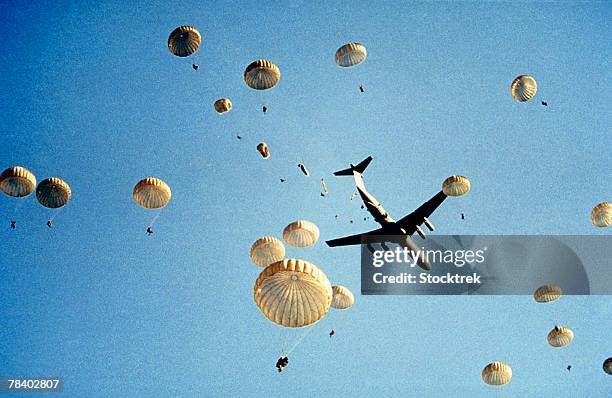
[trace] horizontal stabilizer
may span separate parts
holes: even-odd
[[[356,166],[355,166],[351,164],[351,167],[347,169],[341,170],[334,173],[334,175],[339,176],[352,176],[355,172],[359,174],[363,174],[363,173],[373,159],[370,155],[369,157],[364,160],[361,162]]]

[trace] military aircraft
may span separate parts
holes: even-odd
[[[381,228],[367,232],[326,241],[327,245],[332,247],[363,244],[367,244],[369,250],[373,251],[372,243],[380,243],[385,250],[389,250],[385,242],[396,243],[418,254],[417,265],[426,270],[430,270],[431,266],[420,247],[410,238],[416,231],[424,240],[426,236],[420,225],[425,224],[430,231],[434,231],[434,227],[428,218],[447,197],[442,190],[414,211],[398,221],[394,220],[387,212],[376,198],[366,190],[362,177],[365,170],[373,159],[371,155],[356,166],[351,164],[349,168],[335,172],[335,176],[353,176],[355,181],[358,192],[363,201],[366,208],[372,215],[375,221],[380,224]]]

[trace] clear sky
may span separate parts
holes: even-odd
[[[431,218],[441,234],[611,234],[592,226],[588,215],[595,204],[612,198],[612,67],[612,7],[609,2],[503,3],[399,3],[293,1],[281,6],[259,1],[230,2],[96,1],[64,2],[30,1],[2,2],[0,32],[0,169],[23,164],[40,179],[58,176],[70,183],[74,196],[50,230],[44,225],[50,213],[29,196],[15,211],[15,199],[0,197],[0,376],[64,376],[66,397],[231,396],[504,396],[599,397],[612,395],[612,378],[601,371],[604,359],[611,356],[612,297],[565,297],[550,306],[535,305],[531,296],[490,297],[360,296],[359,247],[329,248],[322,241],[376,228],[350,196],[354,181],[330,173],[371,155],[375,158],[365,174],[366,186],[395,218],[403,217],[439,190],[443,179],[456,173],[469,176],[473,188],[467,196],[447,200]],[[259,270],[248,259],[250,244],[262,235],[281,235],[282,227],[298,218],[314,221],[321,230],[321,242],[309,249],[288,248],[288,254],[320,265],[332,282],[345,285],[358,295],[353,309],[333,313],[318,323],[291,354],[288,368],[279,375],[273,367],[281,349],[302,336],[303,330],[285,330],[266,320],[253,302],[252,289]],[[164,179],[172,187],[173,199],[158,217],[153,237],[145,234],[146,224],[155,213],[140,208],[131,200],[132,185],[148,175]],[[283,73],[278,87],[261,93],[248,88],[241,77],[246,65],[257,58],[271,59]],[[204,37],[196,55],[183,60],[170,54],[166,45],[169,32],[181,24],[194,25]],[[357,68],[343,69],[334,64],[335,49],[352,40],[366,44],[369,58]],[[483,384],[479,372],[489,361],[507,362],[515,372],[510,385],[496,389]],[[518,104],[509,95],[510,82],[520,74],[531,74],[539,83],[534,101]],[[576,336],[570,347],[555,351],[546,344],[546,334],[556,324],[571,326]],[[225,116],[216,115],[212,103],[223,96],[231,99],[235,108]],[[255,149],[262,140],[270,146],[271,158],[264,161]],[[328,197],[319,197],[322,176],[331,190]],[[303,161],[312,174],[305,178],[296,166]],[[18,229],[8,228],[12,217],[18,218]],[[264,116],[260,109],[264,101],[270,109]]]

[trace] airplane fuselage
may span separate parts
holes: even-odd
[[[384,230],[389,230],[389,234],[397,235],[398,234],[406,234],[405,230],[397,225],[396,222],[384,208],[380,202],[371,194],[361,187],[357,187],[358,191],[367,210],[373,216],[374,220],[382,226]]]
[[[383,230],[384,235],[394,236],[398,239],[393,241],[401,246],[406,248],[415,253],[421,253],[420,248],[412,239],[405,229],[398,225],[394,219],[389,214],[375,197],[366,190],[360,174],[355,174],[355,180],[359,194],[368,212],[373,216],[374,220],[380,224]],[[425,269],[429,270],[431,266],[428,260],[421,254],[418,259],[418,265]]]

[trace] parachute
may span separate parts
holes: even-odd
[[[47,178],[39,183],[36,189],[36,197],[38,201],[42,206],[53,209],[60,208],[66,205],[69,201],[71,197],[71,189],[69,185],[61,179],[53,177],[54,178]]]
[[[469,181],[466,177],[457,175],[447,178],[443,183],[443,193],[448,196],[461,196],[469,192],[471,185]]]
[[[357,43],[349,43],[342,46],[336,51],[335,56],[335,60],[337,65],[341,67],[349,67],[357,65],[361,63],[365,60],[367,56],[367,52],[366,48],[363,44]]]
[[[548,342],[552,347],[559,348],[565,347],[571,343],[574,337],[573,331],[568,328],[555,326],[549,333],[547,337]]]
[[[349,289],[345,287],[340,285],[332,286],[333,296],[331,306],[333,308],[342,310],[350,308],[354,303],[354,297],[352,293]]]
[[[295,328],[307,326],[315,323],[321,319],[328,313],[332,300],[333,293],[330,283],[326,275],[316,266],[306,261],[298,259],[285,259],[272,264],[264,269],[257,279],[254,288],[254,301],[266,318],[281,326]]]
[[[163,208],[167,205],[171,198],[171,191],[169,186],[162,180],[157,178],[149,177],[138,182],[133,189],[133,198],[141,207],[149,209]]]
[[[492,362],[486,366],[483,370],[481,375],[484,382],[489,385],[497,385],[495,386],[504,385],[509,383],[512,377],[512,369],[506,364],[499,362]]]
[[[605,360],[603,364],[603,368],[604,372],[610,375],[612,375],[612,357],[610,357]]]
[[[250,250],[250,257],[254,264],[260,267],[266,267],[271,264],[283,259],[285,255],[285,248],[282,242],[278,239],[271,236],[264,236],[253,243],[253,244]]]
[[[283,231],[283,238],[288,245],[295,247],[308,247],[313,245],[318,241],[320,233],[318,227],[312,222],[304,220],[299,220],[287,225]]]
[[[299,162],[298,166],[302,172],[305,176],[309,176],[309,171],[304,164],[300,163]]]
[[[533,77],[526,75],[521,75],[514,79],[511,85],[510,91],[513,98],[518,102],[527,102],[531,100],[535,95],[537,91],[537,84]]]
[[[557,285],[552,284],[548,284],[540,287],[534,292],[534,298],[536,302],[541,303],[546,303],[558,300],[561,296],[563,290]]]
[[[201,43],[201,35],[194,27],[188,26],[180,26],[171,33],[168,39],[168,48],[171,53],[179,57],[187,57],[195,53],[198,49]]]
[[[264,159],[268,159],[270,156],[270,154],[267,146],[266,143],[260,143],[259,145],[258,143],[257,149]]]
[[[0,190],[9,196],[18,197],[18,198],[28,196],[34,192],[36,185],[36,177],[28,170],[20,166],[16,166],[5,169],[0,175]]]
[[[278,67],[270,61],[261,59],[253,62],[246,67],[244,74],[244,79],[246,84],[251,88],[258,90],[265,90],[274,87],[280,81],[280,71]]]
[[[214,107],[216,111],[220,114],[222,114],[228,112],[232,109],[232,103],[229,99],[225,98],[223,98],[218,100],[214,103]]]
[[[594,225],[601,228],[606,227],[612,225],[612,204],[608,202],[603,202],[593,207],[591,214],[591,220]]]

